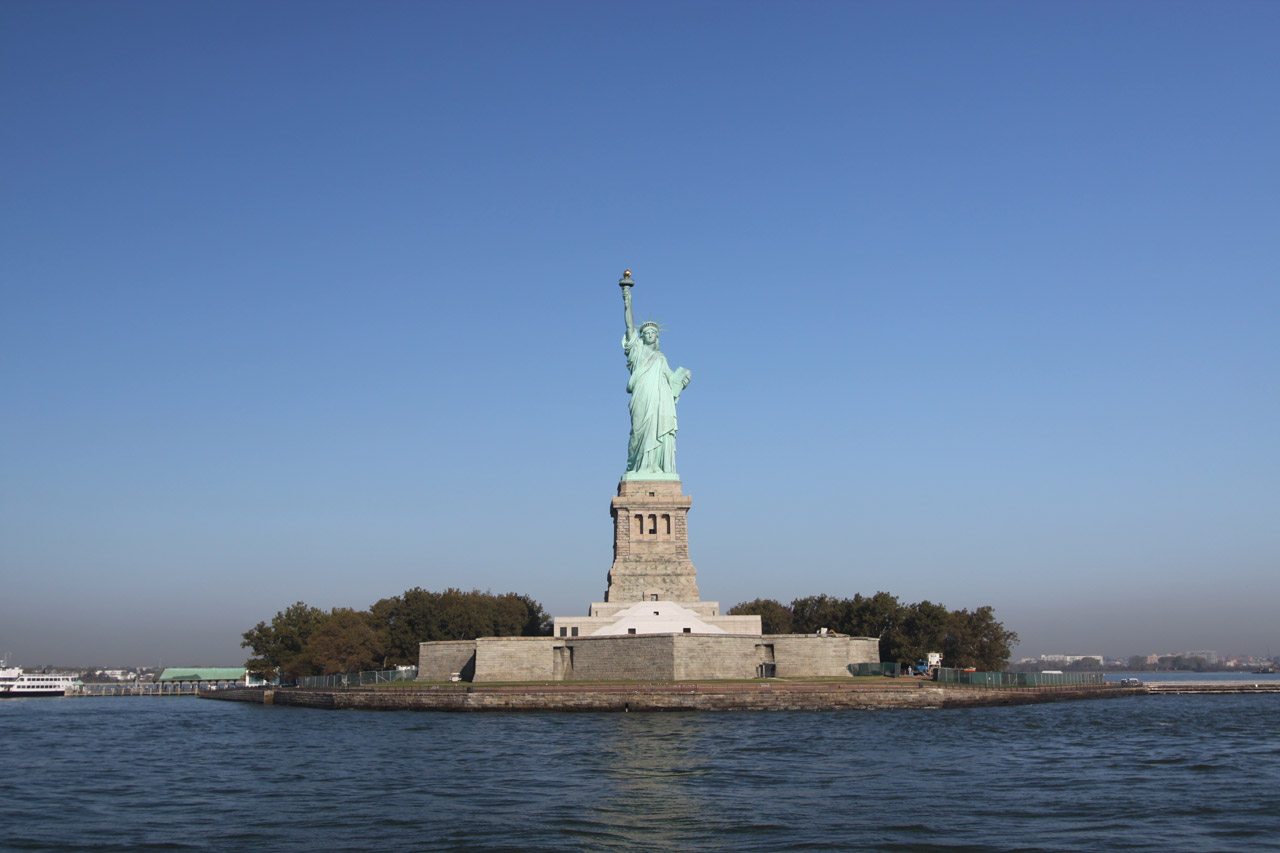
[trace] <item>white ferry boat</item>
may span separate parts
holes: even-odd
[[[76,675],[46,673],[26,673],[19,667],[8,667],[0,660],[0,697],[59,696],[69,695],[79,692],[81,685]]]

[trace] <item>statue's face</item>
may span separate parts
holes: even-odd
[[[641,335],[643,342],[648,345],[652,345],[656,343],[658,339],[658,331],[654,327],[650,326],[642,330]]]

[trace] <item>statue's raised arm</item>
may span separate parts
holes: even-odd
[[[636,329],[631,304],[631,289],[634,284],[628,269],[619,283],[623,290],[625,331],[622,341],[630,374],[627,389],[630,394],[631,431],[625,480],[678,480],[675,463],[676,404],[681,392],[689,383],[692,374],[682,367],[672,371],[659,347],[659,324],[649,320]]]
[[[631,300],[631,289],[633,285],[631,278],[631,271],[627,269],[619,283],[621,287],[624,303],[625,335],[625,339],[629,340],[635,336],[634,320],[633,316]]]

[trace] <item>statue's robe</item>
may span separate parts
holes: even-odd
[[[672,372],[665,356],[657,347],[647,347],[638,333],[622,340],[630,373],[627,390],[630,394],[631,429],[627,467],[627,472],[675,474],[675,436],[677,429],[676,404],[688,372],[682,368]]]

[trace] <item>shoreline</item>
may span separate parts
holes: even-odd
[[[459,712],[509,711],[600,712],[661,711],[781,711],[943,709],[1118,698],[1148,694],[1143,686],[1083,685],[1044,687],[988,687],[922,682],[878,685],[805,682],[726,683],[694,682],[645,684],[567,684],[514,686],[448,685],[390,689],[264,688],[231,688],[199,694],[205,699],[333,710],[363,710]]]

